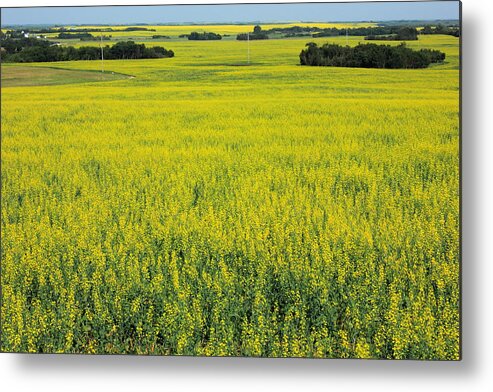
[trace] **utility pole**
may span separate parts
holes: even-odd
[[[100,41],[101,59],[101,70],[102,74],[101,75],[101,79],[102,79],[104,71],[104,52],[102,42],[103,38],[102,33],[101,31],[100,37]]]
[[[250,53],[249,38],[249,32],[247,32],[247,54],[248,64],[250,64]]]
[[[346,28],[346,46],[349,46],[348,37],[348,28]]]

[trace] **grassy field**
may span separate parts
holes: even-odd
[[[308,41],[304,38],[250,42],[252,65],[246,65],[246,43],[234,41],[178,41],[165,44],[177,54],[172,59],[107,61],[105,69],[136,77],[105,82],[89,81],[67,85],[2,87],[1,137],[2,181],[2,351],[322,357],[442,359],[459,359],[459,102],[458,39],[450,36],[425,36],[410,45],[446,51],[447,63],[422,70],[381,70],[299,66],[298,54]],[[42,73],[51,67],[82,71],[99,70],[99,61],[22,65]],[[346,43],[345,37],[313,41]],[[350,37],[351,46],[364,38]]]
[[[69,70],[57,68],[37,67],[12,65],[2,65],[2,87],[25,86],[39,86],[63,84],[79,83],[95,81],[109,81],[126,78],[129,78],[130,76],[119,74],[113,72],[89,71]]]

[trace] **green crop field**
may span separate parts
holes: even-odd
[[[151,43],[174,50],[175,58],[105,61],[104,69],[116,79],[99,82],[100,61],[83,61],[2,65],[1,116],[1,172],[2,352],[133,353],[143,354],[290,357],[459,359],[459,40],[453,36],[429,35],[407,45],[413,48],[436,48],[447,54],[446,63],[419,70],[300,67],[298,55],[308,41],[346,43],[346,37],[274,39],[250,42],[251,65],[247,64],[247,42],[232,40],[211,41],[161,40]],[[50,84],[39,81],[55,68],[60,70]],[[363,37],[349,37],[350,46],[363,41]],[[224,31],[237,31],[238,26],[226,26]]]

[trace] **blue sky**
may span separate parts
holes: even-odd
[[[409,20],[459,19],[459,1],[426,1],[424,2],[390,2],[294,4],[252,4],[156,6],[77,7],[6,8],[2,8],[1,25],[26,24],[94,24],[179,23],[191,22],[198,23],[237,22],[277,22],[300,21],[362,21]]]

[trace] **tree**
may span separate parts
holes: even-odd
[[[13,62],[41,62],[83,60],[97,60],[101,58],[101,51],[98,47],[92,46],[83,46],[79,48],[51,45],[48,41],[40,40],[31,41],[30,39],[12,40],[2,40],[2,45],[5,49],[6,55],[2,57],[2,61]],[[111,47],[107,45],[103,49],[104,59],[133,59],[174,57],[174,52],[158,46],[149,48],[146,48],[144,44],[137,44],[131,41],[119,42]]]
[[[426,68],[429,64],[443,61],[445,58],[445,54],[436,50],[424,49],[416,51],[406,47],[405,43],[395,46],[371,44],[360,44],[352,48],[347,46],[345,47],[335,44],[325,44],[319,48],[315,43],[308,43],[305,49],[300,52],[300,65],[325,66],[350,67],[373,68],[405,68],[409,69],[416,68]]]
[[[433,31],[430,25],[425,25],[421,33],[426,35],[433,34]]]
[[[222,35],[211,32],[206,32],[200,33],[196,32],[192,32],[189,36],[188,34],[188,40],[222,40]]]

